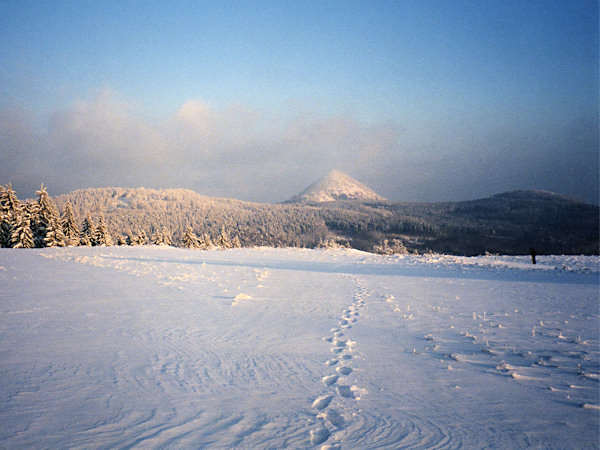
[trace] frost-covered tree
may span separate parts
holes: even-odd
[[[95,245],[102,246],[111,246],[113,243],[112,239],[110,235],[103,215],[100,215],[98,226],[96,227],[94,236],[95,238]]]
[[[10,247],[10,240],[9,238],[11,234],[12,227],[11,223],[8,218],[4,213],[0,211],[0,248],[5,247]]]
[[[29,211],[32,208],[23,207],[21,213],[16,216],[12,229],[11,236],[11,241],[10,243],[12,248],[34,248],[35,246],[34,238],[31,226],[31,215]]]
[[[49,223],[46,227],[46,231],[45,236],[43,239],[43,247],[57,247],[55,246],[64,247],[65,245],[65,239],[59,224],[58,225],[58,220]]]
[[[242,246],[239,238],[237,235],[233,238],[232,243],[232,248],[241,248]]]
[[[53,201],[50,198],[45,188],[42,183],[40,190],[35,192],[38,197],[37,207],[32,222],[32,230],[34,234],[34,240],[37,247],[44,247],[65,246],[65,239],[60,222],[58,213]]]
[[[191,248],[191,249],[200,247],[199,246],[199,241],[191,226],[187,225],[185,233],[183,239],[183,246],[187,248]]]
[[[129,230],[126,235],[125,240],[125,244],[129,246],[133,246],[138,245],[137,235],[135,235]]]
[[[137,234],[133,233],[130,229],[125,234],[125,245],[132,246],[138,245],[137,240]]]
[[[12,188],[10,183],[5,187],[0,185],[0,247],[11,247],[12,234],[12,230],[18,217],[21,213],[22,207],[21,203],[18,199],[16,193]]]
[[[217,241],[216,243],[217,247],[224,249],[228,249],[232,247],[232,243],[227,233],[223,227],[218,237],[217,236]]]
[[[408,252],[407,248],[404,245],[401,240],[397,239],[392,239],[391,242],[386,239],[383,242],[373,247],[373,252],[376,253],[385,255],[402,254],[407,254]]]
[[[214,246],[210,237],[207,233],[203,233],[198,239],[198,248],[202,249],[203,250],[207,250],[213,248]]]
[[[71,203],[68,200],[63,211],[61,222],[62,230],[65,237],[65,242],[67,246],[79,245],[80,235],[72,209]]]
[[[146,245],[150,242],[146,233],[143,229],[139,231],[136,237],[136,245]]]
[[[163,245],[168,246],[172,245],[172,242],[170,233],[166,227],[161,230],[156,230],[153,235],[151,240],[152,244],[157,245]]]
[[[95,232],[96,228],[92,218],[91,218],[90,214],[87,214],[86,218],[83,220],[80,233],[80,244],[86,246],[91,246],[96,245],[95,240]]]
[[[167,228],[165,226],[162,231],[163,240],[163,244],[169,246],[173,245],[172,244],[172,239],[171,234]]]
[[[153,234],[151,238],[151,241],[153,245],[164,245],[164,242],[162,233],[160,230],[156,230]]]

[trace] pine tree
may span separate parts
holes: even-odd
[[[31,215],[27,207],[24,207],[20,214],[16,216],[12,229],[11,238],[11,246],[14,248],[34,248],[35,246],[34,238],[31,226]]]
[[[404,245],[399,239],[394,239],[393,238],[391,242],[384,238],[383,242],[373,247],[373,252],[375,253],[387,255],[400,254],[407,254],[408,252],[407,248]]]
[[[89,213],[88,213],[82,224],[80,235],[80,244],[86,246],[91,246],[96,245],[95,240],[95,225]]]
[[[149,242],[146,232],[142,229],[143,230],[140,230],[136,238],[137,245],[147,245]]]
[[[67,246],[79,245],[79,240],[80,234],[76,224],[75,218],[72,209],[71,203],[67,202],[65,206],[61,220],[61,224],[63,233],[65,237],[65,242]]]
[[[42,247],[65,246],[65,238],[60,225],[58,213],[54,204],[48,194],[42,183],[41,189],[35,193],[38,195],[38,202],[33,221],[33,226],[34,240],[37,247]]]
[[[12,189],[12,185],[10,183],[5,187],[0,185],[0,247],[10,247],[12,239],[12,230],[18,217],[21,213],[22,206],[17,197],[16,192]]]
[[[131,231],[128,231],[126,235],[125,241],[126,245],[131,246],[138,245],[137,235],[133,235]]]
[[[112,239],[108,231],[103,215],[100,215],[99,223],[95,231],[94,237],[95,245],[102,246],[111,246],[113,243]]]
[[[228,249],[232,247],[232,244],[227,233],[226,232],[224,228],[222,228],[220,234],[217,239],[217,247],[224,249]]]
[[[232,241],[232,248],[241,248],[242,246],[239,237],[236,235]]]
[[[199,241],[191,226],[187,225],[185,233],[183,239],[183,246],[191,249],[198,248],[199,244]]]
[[[56,217],[56,220],[51,221],[45,228],[46,231],[45,236],[43,239],[43,247],[54,247],[58,246],[62,247],[65,246],[65,239],[59,224],[58,223],[58,217]]]
[[[171,234],[167,228],[165,226],[162,231],[163,240],[163,244],[169,246],[173,245],[172,244],[172,241]]]
[[[164,245],[164,239],[162,233],[158,230],[156,230],[152,236],[151,241],[153,245]]]
[[[7,215],[4,212],[0,211],[0,248],[6,247],[10,247],[10,241],[8,237],[11,231],[11,225]],[[4,188],[1,185],[0,188]]]
[[[201,237],[198,240],[198,248],[205,250],[213,248],[214,246],[210,237],[207,233],[203,233]]]

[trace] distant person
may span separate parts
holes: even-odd
[[[536,252],[534,248],[530,248],[530,252],[532,263],[532,264],[536,264]]]

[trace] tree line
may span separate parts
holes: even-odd
[[[474,255],[487,253],[527,254],[532,246],[540,254],[598,254],[599,210],[597,206],[552,194],[528,191],[499,194],[489,198],[465,202],[428,203],[339,201],[319,204],[265,204],[203,196],[187,189],[101,188],[79,190],[51,199],[43,186],[37,193],[37,199],[20,203],[12,187],[0,187],[0,247],[40,247],[66,245],[172,245],[198,249],[264,246],[317,248],[342,246],[383,254],[439,252],[453,254]]]
[[[7,248],[32,248],[59,247],[81,245],[112,245],[113,242],[103,216],[100,216],[96,225],[89,214],[83,221],[80,226],[77,225],[71,204],[67,202],[61,215],[42,183],[40,190],[36,191],[37,201],[20,201],[10,183],[6,186],[0,186],[0,246]]]
[[[5,186],[0,185],[0,248],[35,248],[77,246],[110,246],[115,244],[103,214],[99,214],[96,222],[88,211],[79,227],[76,220],[71,202],[67,201],[61,214],[43,184],[36,193],[37,201],[20,201],[10,183]],[[224,248],[234,248],[242,246],[238,236],[231,238],[223,227],[218,235],[213,239],[207,232],[198,237],[189,224],[180,243],[184,247],[201,249]],[[135,233],[129,231],[115,239],[117,245],[174,245],[171,233],[167,227],[154,230],[150,237],[143,229]]]

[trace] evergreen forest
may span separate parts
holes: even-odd
[[[33,200],[20,201],[10,185],[0,186],[0,247],[33,248],[82,245],[169,245],[202,249],[263,246],[316,248],[321,247],[347,247],[384,254],[436,252],[463,255],[491,253],[508,254],[526,254],[534,247],[538,254],[599,254],[599,208],[574,198],[542,191],[515,191],[473,201],[434,203],[341,200],[324,203],[295,203],[267,204],[204,196],[187,189],[106,188],[86,189],[51,198],[43,184]]]

